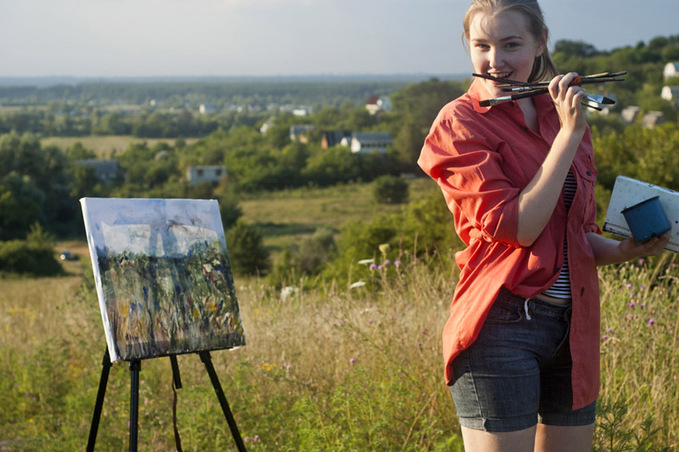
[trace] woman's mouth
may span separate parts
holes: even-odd
[[[509,79],[512,73],[513,72],[498,72],[492,73],[488,72],[487,75],[488,75],[495,78],[502,79]],[[499,83],[494,81],[493,81],[493,83]]]

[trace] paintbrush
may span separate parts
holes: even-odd
[[[546,94],[548,91],[547,85],[551,82],[545,81],[531,83],[523,82],[480,74],[474,73],[473,76],[504,83],[503,85],[497,85],[507,92],[517,92],[519,93],[480,101],[480,106],[492,106],[506,102],[539,95]],[[626,74],[626,71],[611,73],[604,73],[587,76],[578,76],[571,82],[569,86],[581,86],[584,84],[603,83],[613,81],[625,81],[620,76]],[[600,108],[588,102],[592,102],[611,105],[616,103],[613,99],[603,96],[597,96],[587,95],[587,101],[582,104],[600,111]]]

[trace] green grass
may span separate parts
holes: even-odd
[[[376,289],[337,287],[330,282],[314,291],[297,289],[286,300],[260,280],[235,276],[247,345],[234,350],[212,352],[213,361],[248,450],[275,451],[424,451],[459,451],[462,447],[451,398],[443,380],[439,338],[455,283],[447,273],[433,271],[424,261],[405,268],[390,266],[373,274]],[[90,264],[86,258],[68,264],[69,277],[34,279],[0,279],[0,451],[68,451],[85,449],[100,375],[105,342],[99,309],[90,276],[83,271]],[[672,263],[632,263],[602,270],[602,386],[595,451],[670,451],[679,449],[679,302],[678,269]],[[236,450],[212,387],[198,356],[188,355],[178,357],[184,387],[178,391],[178,426],[185,451]],[[140,396],[139,451],[175,451],[172,424],[172,376],[169,359],[161,358],[142,362]],[[96,450],[122,450],[127,447],[130,387],[129,369],[125,363],[116,363],[111,370]],[[321,218],[311,193],[270,200],[248,200],[269,206],[269,214],[247,209],[245,213],[263,224],[295,222],[280,238],[305,233],[298,225],[337,224],[337,217]],[[338,189],[337,197],[344,193],[344,204],[360,206],[361,202]],[[59,247],[69,247],[86,257],[82,244],[72,243]],[[351,196],[364,196],[361,189]]]

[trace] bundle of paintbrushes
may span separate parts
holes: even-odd
[[[498,87],[503,88],[503,91],[515,93],[509,95],[480,101],[480,106],[491,106],[506,102],[548,93],[548,89],[549,81],[545,81],[533,83],[523,82],[507,79],[494,77],[487,75],[474,73],[473,76],[495,81],[499,83]],[[587,84],[599,84],[609,82],[617,82],[626,80],[620,76],[627,74],[625,70],[624,72],[604,73],[586,76],[579,76],[574,79],[570,86],[581,86]],[[586,94],[586,98],[587,102],[583,102],[584,105],[597,110],[601,110],[600,105],[610,105],[615,104],[614,100],[608,97],[601,95]]]

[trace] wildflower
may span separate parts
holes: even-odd
[[[628,305],[629,310],[630,309],[632,309],[636,307],[637,305],[637,303],[633,301]]]
[[[609,337],[607,335],[603,335],[605,336],[602,336],[602,341],[605,342],[609,340]]]
[[[632,289],[632,284],[628,283],[625,286],[625,288],[629,290]]]
[[[655,326],[656,320],[652,318],[648,320],[647,325],[647,326],[652,327],[654,324]]]
[[[396,260],[394,263],[394,264],[396,267],[400,267],[402,264],[402,263],[400,260]]]
[[[359,281],[352,283],[349,287],[350,289],[361,288],[359,287],[363,287],[367,284],[363,281]]]
[[[640,258],[638,261],[639,266],[640,265],[643,265],[645,261],[645,259],[644,258]]]
[[[376,264],[375,263],[371,263],[369,268],[371,269],[369,270],[376,270],[378,268]]]
[[[427,334],[428,332],[428,328],[424,327],[426,328],[423,328],[422,332],[423,334]]]
[[[640,286],[641,291],[642,290],[646,290],[647,288],[647,286],[643,284]]]
[[[607,328],[606,332],[607,330],[607,334],[608,332],[609,334],[613,333],[614,330],[611,328]]]
[[[383,262],[383,264],[381,265],[386,266],[387,266],[391,264],[391,261],[387,259]]]
[[[350,358],[349,363],[352,365],[354,365],[356,362],[357,361],[355,357],[351,357],[353,358]]]
[[[255,435],[252,440],[254,441],[252,442],[258,442],[260,441],[260,437],[257,435]]]

